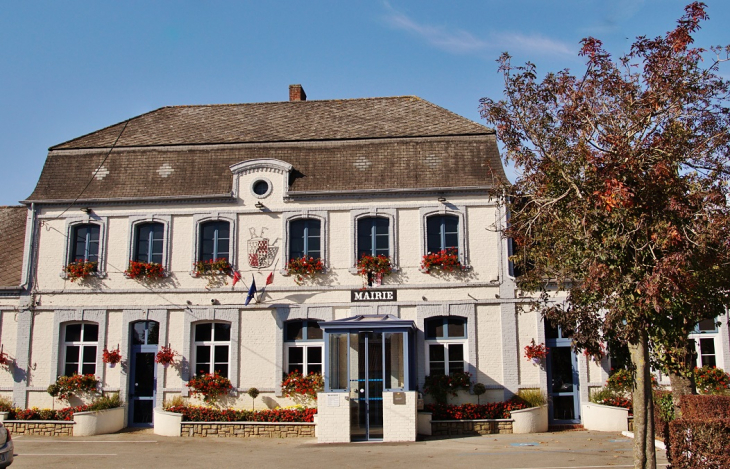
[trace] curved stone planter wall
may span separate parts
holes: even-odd
[[[50,421],[28,420],[23,420],[7,421],[7,420],[2,423],[9,430],[13,436],[20,435],[59,436],[65,437],[74,436],[74,422],[70,421]]]
[[[513,433],[518,433],[522,434],[529,433],[540,433],[548,431],[548,405],[543,406],[517,410],[513,410],[509,413],[514,422],[512,427]]]
[[[158,435],[176,437],[182,436],[181,435],[182,414],[170,412],[158,409],[154,409],[154,416],[153,420],[154,424],[154,433]]]
[[[584,428],[588,430],[607,431],[628,431],[628,409],[591,403],[581,404],[581,417]]]
[[[73,432],[74,436],[88,436],[118,432],[125,427],[125,406],[116,408],[93,412],[78,412],[74,413],[74,428]]]

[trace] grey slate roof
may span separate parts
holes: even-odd
[[[293,197],[300,193],[475,188],[493,187],[506,180],[499,156],[494,131],[416,97],[385,98],[224,105],[167,107],[130,119],[111,154],[109,148],[125,126],[121,123],[52,147],[36,188],[27,201],[73,201],[98,168],[100,168],[79,201],[130,199],[228,196],[232,189],[232,176],[229,166],[249,159],[274,158],[293,164],[290,192]]]
[[[0,206],[0,246],[3,246],[0,250],[0,288],[4,288],[19,287],[22,277],[23,254],[25,239],[27,208],[24,206]]]

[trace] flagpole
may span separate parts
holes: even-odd
[[[264,286],[261,291],[258,298],[257,303],[260,303],[262,299],[266,292],[266,289],[268,285],[265,281],[264,284]],[[272,271],[272,275],[275,272],[276,268],[278,265],[279,259],[277,259],[273,269]]]

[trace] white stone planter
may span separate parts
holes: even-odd
[[[125,427],[125,407],[117,407],[119,408],[88,412],[74,412],[74,428],[73,432],[74,436],[88,436],[102,434],[114,433],[119,431]]]
[[[8,419],[9,412],[0,412],[0,422],[3,422]]]
[[[591,403],[586,403],[581,405],[581,417],[584,428],[588,430],[607,431],[615,431],[619,432],[628,430],[628,409]]]
[[[538,433],[547,432],[548,428],[548,408],[547,404],[542,406],[511,411],[511,418],[513,421],[513,433],[518,433],[522,434],[527,433]]]
[[[181,433],[182,420],[183,416],[181,413],[168,412],[160,409],[154,409],[154,414],[153,418],[154,426],[154,433],[158,435],[176,437],[180,437]]]
[[[318,414],[314,414],[313,417],[313,422],[315,425],[315,438],[317,435],[317,430],[318,418]]]

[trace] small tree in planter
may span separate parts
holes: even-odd
[[[474,394],[477,395],[478,401],[478,405],[480,405],[480,396],[486,393],[486,389],[487,390],[485,385],[481,383],[475,383],[472,389]]]
[[[294,276],[295,283],[298,285],[304,284],[305,279],[312,279],[324,272],[324,264],[321,258],[316,258],[304,256],[303,257],[290,259],[286,268],[288,273]]]
[[[284,396],[293,398],[296,401],[303,401],[307,403],[317,400],[317,393],[324,389],[324,380],[322,375],[318,373],[311,373],[307,375],[303,375],[296,370],[283,377],[281,388]]]
[[[424,392],[432,397],[438,404],[446,404],[449,395],[456,397],[459,390],[469,390],[472,384],[471,379],[471,373],[467,372],[456,372],[449,375],[434,375],[426,376],[425,381]]]
[[[111,368],[121,361],[122,357],[118,345],[117,349],[107,350],[109,349],[104,348],[103,353],[103,362],[109,364]]]
[[[252,405],[252,412],[255,408],[255,400],[258,395],[259,395],[259,391],[256,387],[252,387],[248,389],[247,393],[252,399],[253,400]]]
[[[81,260],[67,264],[64,268],[65,275],[72,283],[78,280],[82,281],[94,274],[97,270],[98,262],[89,262]]]
[[[124,271],[124,276],[130,279],[145,280],[154,280],[163,278],[166,273],[164,268],[161,264],[150,262],[141,262],[130,260],[129,263],[128,269]]]
[[[212,403],[222,396],[228,394],[233,388],[229,379],[221,375],[216,371],[214,374],[206,373],[198,375],[191,379],[186,385],[191,391],[191,395],[201,395],[206,403]]]
[[[56,382],[52,384],[47,388],[47,392],[52,396],[66,401],[72,395],[78,396],[84,393],[96,393],[99,383],[98,379],[92,374],[81,375],[75,374],[71,376],[59,376]]]
[[[171,348],[170,343],[166,346],[162,346],[156,355],[155,362],[162,364],[166,367],[174,363],[174,358],[179,354]]]
[[[364,284],[371,287],[374,281],[379,285],[382,281],[382,277],[392,274],[392,267],[390,257],[383,255],[371,256],[364,253],[358,261],[357,266],[358,273],[363,277]]]

